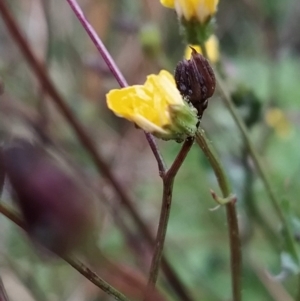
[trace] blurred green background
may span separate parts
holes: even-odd
[[[299,147],[300,55],[300,2],[296,0],[220,0],[216,21],[216,34],[219,40],[221,58],[217,66],[226,77],[228,90],[234,94],[240,113],[246,119],[254,116],[249,132],[253,143],[259,152],[274,189],[280,200],[289,203],[290,209],[287,216],[293,228],[295,239],[300,240],[299,178],[300,174]],[[56,86],[92,137],[114,173],[131,197],[139,212],[154,234],[157,227],[161,200],[162,186],[155,161],[143,133],[128,122],[113,115],[106,107],[105,94],[118,85],[65,1],[33,0],[24,1],[10,0],[9,4],[14,16],[34,50],[37,57],[44,63]],[[110,260],[147,276],[151,254],[130,217],[123,209],[115,193],[107,182],[99,176],[88,154],[40,86],[0,19],[0,75],[5,91],[0,100],[0,138],[17,133],[27,136],[46,134],[60,153],[85,173],[98,194],[101,207],[98,245]],[[286,300],[296,294],[297,282],[293,266],[285,250],[281,224],[254,169],[241,136],[221,98],[216,94],[210,101],[201,123],[221,158],[230,179],[232,190],[238,197],[237,205],[243,249],[243,300]],[[176,177],[173,202],[164,252],[195,300],[231,300],[231,284],[228,237],[224,208],[212,211],[216,205],[209,194],[211,188],[219,192],[215,177],[203,154],[194,146]],[[79,4],[114,58],[129,84],[143,83],[147,75],[164,68],[172,72],[183,56],[185,45],[180,34],[175,12],[161,6],[158,0],[80,0]],[[62,261],[44,258],[38,255],[24,233],[4,217],[0,217],[0,240],[0,273],[11,301],[18,300],[83,300],[87,301],[111,300]],[[165,159],[169,166],[181,147],[175,142],[157,141]],[[171,294],[162,277],[160,285],[168,300],[180,300]],[[2,200],[10,200],[9,186],[2,193]],[[122,230],[122,223],[126,224],[131,234],[129,240]]]

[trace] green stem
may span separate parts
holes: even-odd
[[[124,301],[130,301],[128,298],[108,283],[101,278],[94,272],[91,270],[80,261],[74,258],[69,257],[65,257],[64,260],[71,266],[86,278],[101,289],[106,293],[111,296],[113,296],[115,300]]]
[[[206,136],[205,135],[204,130],[199,127],[199,128],[196,134],[196,141],[209,161],[214,171],[219,185],[222,192],[222,196],[225,198],[229,196],[230,192],[229,183],[224,170],[216,154]]]
[[[109,295],[114,296],[115,300],[124,301],[131,301],[120,292],[108,283],[101,278],[94,272],[77,259],[65,256],[66,257],[60,257],[64,260],[81,274],[102,290]],[[6,206],[2,203],[0,203],[0,213],[5,216],[17,225],[23,229],[25,229],[25,225],[23,220],[19,216]]]
[[[280,206],[280,203],[277,197],[272,188],[269,180],[264,170],[260,160],[259,156],[254,147],[252,143],[245,125],[243,121],[239,115],[227,90],[221,78],[217,72],[215,72],[216,78],[218,85],[218,89],[230,112],[244,139],[246,145],[249,151],[249,153],[255,165],[265,187],[267,193],[272,203],[273,207],[282,223],[285,225],[285,218]]]
[[[259,175],[265,187],[267,193],[271,201],[272,205],[280,220],[283,226],[286,230],[286,242],[290,247],[291,253],[299,268],[300,266],[300,262],[292,232],[290,228],[287,220],[280,206],[280,202],[277,196],[272,188],[270,181],[263,167],[258,154],[255,149],[252,143],[245,125],[243,121],[239,115],[233,103],[232,99],[227,90],[221,78],[217,72],[215,73],[219,91],[227,106],[244,139],[246,145],[248,149],[250,155],[255,165]],[[300,301],[300,285],[298,291],[297,300]],[[299,274],[299,284],[300,282],[300,272]]]
[[[300,275],[298,275],[298,289],[296,299],[298,301],[300,301]]]
[[[154,251],[151,263],[149,277],[144,300],[146,301],[151,300],[152,293],[155,287],[156,282],[158,277],[159,269],[163,252],[170,212],[171,208],[173,188],[174,181],[177,173],[185,159],[193,144],[194,140],[193,138],[188,138],[184,143],[180,151],[169,170],[162,176],[163,180],[163,193],[161,209],[159,224],[156,237]]]
[[[206,43],[200,43],[200,46],[202,54],[205,58],[208,58],[208,55],[207,50],[205,44]]]
[[[241,247],[236,209],[234,202],[230,202],[226,204],[226,209],[227,219],[229,230],[230,249],[231,257],[231,269],[232,285],[233,301],[241,301],[242,298],[241,293],[241,264],[242,260]],[[212,167],[216,176],[219,185],[224,199],[230,196],[230,190],[227,178],[223,168],[210,143],[206,137],[203,130],[199,128],[198,132],[196,134],[196,141],[206,156]]]
[[[248,161],[248,150],[243,145],[243,154],[242,161],[245,174],[245,178],[243,186],[243,197],[245,205],[246,213],[248,216],[253,218],[254,220],[263,231],[265,235],[266,239],[268,239],[270,244],[275,250],[279,252],[280,250],[279,246],[278,237],[272,227],[268,223],[257,207],[257,205],[254,200],[253,189],[253,185],[255,176]]]

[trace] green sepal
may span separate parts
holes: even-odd
[[[215,19],[211,17],[207,19],[205,23],[201,23],[196,19],[194,18],[188,21],[183,18],[180,20],[181,26],[181,32],[185,38],[188,44],[197,45],[199,45],[206,42],[211,35],[213,34],[215,27]]]
[[[193,107],[185,102],[184,101],[184,105],[170,105],[169,108],[170,117],[172,122],[167,126],[163,128],[168,132],[167,134],[155,133],[153,134],[157,137],[166,140],[174,140],[178,142],[183,142],[186,138],[194,136],[197,130],[197,126],[199,121],[197,114],[197,110]]]

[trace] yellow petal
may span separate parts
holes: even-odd
[[[211,35],[210,37],[205,44],[209,60],[214,63],[218,62],[220,57],[219,48],[219,43],[218,39],[215,35]]]
[[[265,117],[266,123],[271,127],[275,127],[280,121],[284,119],[284,115],[282,111],[278,108],[274,108],[267,111]]]
[[[116,115],[129,119],[133,114],[134,110],[134,99],[138,97],[141,98],[146,98],[146,96],[142,86],[132,86],[122,89],[115,89],[110,91],[107,95],[107,104],[109,109],[113,111]]]
[[[135,122],[142,127],[138,122],[140,120],[140,116],[142,116],[150,122],[160,127],[164,127],[166,125],[170,123],[170,119],[169,114],[167,110],[166,101],[159,95],[153,94],[153,91],[151,91],[144,86],[140,85],[135,85],[127,88],[111,90],[107,95],[107,102],[108,108],[114,112],[117,116],[125,118],[133,122]]]
[[[194,5],[193,0],[185,1],[187,0],[175,0],[175,9],[179,17],[183,17],[187,20],[190,20],[194,15],[195,17],[195,9]]]
[[[174,0],[160,0],[161,4],[166,7],[170,8],[174,8]]]
[[[212,35],[206,42],[205,44],[207,53],[208,55],[208,59],[213,63],[214,63],[218,62],[220,57],[219,50],[219,45],[218,38],[214,35]],[[188,45],[185,50],[185,54],[184,55],[185,59],[190,59],[191,55],[191,49]],[[198,52],[202,54],[202,50],[200,46],[198,45],[189,45],[192,47]]]
[[[201,1],[197,1],[198,3],[196,6],[196,14],[200,22],[205,22],[206,19],[212,15],[213,15],[216,13],[218,2],[218,0],[203,0]]]
[[[279,137],[284,139],[289,137],[292,132],[292,127],[291,123],[287,120],[282,120],[275,128],[275,130],[276,132]]]
[[[176,11],[179,17],[185,17],[183,18],[189,21],[193,18],[196,18],[200,23],[204,23],[208,18],[216,13],[217,7],[219,1],[217,0],[179,0],[169,1],[165,0],[165,1],[161,0],[161,3],[166,6],[171,8],[175,8]]]
[[[156,107],[159,106],[165,106],[167,110],[169,105],[184,105],[181,95],[176,87],[174,78],[167,70],[163,70],[157,75],[152,75],[148,76],[145,85],[146,88],[153,93],[155,97],[154,102]]]
[[[194,134],[197,128],[196,125],[198,121],[197,112],[189,107],[183,100],[176,86],[174,78],[169,72],[163,70],[157,75],[152,74],[148,76],[144,85],[137,85],[120,89],[111,90],[106,96],[109,109],[113,111],[118,116],[123,117],[136,124],[145,131],[150,132],[160,138],[167,139],[174,139],[180,141]]]
[[[274,129],[277,135],[281,138],[288,138],[292,131],[292,126],[290,122],[287,117],[281,109],[277,108],[274,108],[267,111],[265,116],[265,120],[268,125]]]
[[[145,131],[150,133],[154,133],[167,134],[167,131],[162,128],[163,127],[158,126],[154,123],[149,121],[148,119],[141,115],[137,114],[136,113],[134,120],[135,123],[141,128]]]

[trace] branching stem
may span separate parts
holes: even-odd
[[[248,150],[251,157],[252,158],[258,173],[265,187],[265,189],[271,201],[271,203],[286,232],[285,236],[287,244],[290,246],[291,255],[292,255],[299,268],[300,266],[300,259],[298,253],[296,249],[295,240],[292,233],[290,226],[286,217],[281,208],[279,199],[277,195],[274,191],[266,172],[265,171],[261,162],[258,154],[250,139],[247,129],[243,121],[239,115],[228,92],[227,91],[223,82],[220,76],[216,73],[216,77],[220,93],[228,108],[243,137]],[[296,300],[300,301],[300,287],[299,285]],[[300,284],[300,272],[298,275],[298,281]]]
[[[234,120],[242,135],[251,157],[252,158],[259,175],[265,187],[267,193],[272,203],[273,207],[279,218],[283,224],[285,219],[282,211],[280,207],[280,203],[277,196],[273,190],[267,175],[263,167],[258,154],[255,149],[252,143],[245,125],[243,121],[239,115],[227,90],[223,81],[216,71],[216,78],[218,86],[218,90],[226,104]]]
[[[242,301],[242,296],[241,292],[242,290],[241,282],[242,274],[242,262],[241,243],[239,233],[238,223],[236,210],[235,206],[235,202],[229,202],[226,206],[226,212],[229,230],[230,249],[231,259],[231,267],[232,289],[233,301]],[[203,131],[200,128],[196,137],[196,140],[209,160],[217,178],[222,194],[224,198],[230,196],[230,191],[227,178],[225,173],[220,163],[212,150],[211,150]],[[203,55],[208,58],[207,50],[204,42],[200,43]]]
[[[241,264],[242,262],[241,245],[239,234],[238,222],[234,199],[225,205],[226,207],[227,219],[229,231],[230,250],[231,256],[231,271],[232,283],[233,301],[241,301],[242,298],[241,293]],[[203,131],[200,127],[196,135],[196,141],[206,156],[215,173],[218,183],[222,193],[223,198],[228,198],[230,195],[230,190],[227,178],[222,166]]]
[[[177,173],[185,159],[193,144],[194,140],[193,138],[188,138],[183,144],[180,151],[169,170],[163,175],[163,193],[161,209],[159,224],[156,237],[154,251],[150,268],[150,272],[144,300],[149,301],[156,283],[159,271],[160,264],[162,256],[169,218],[172,200],[173,184]]]

